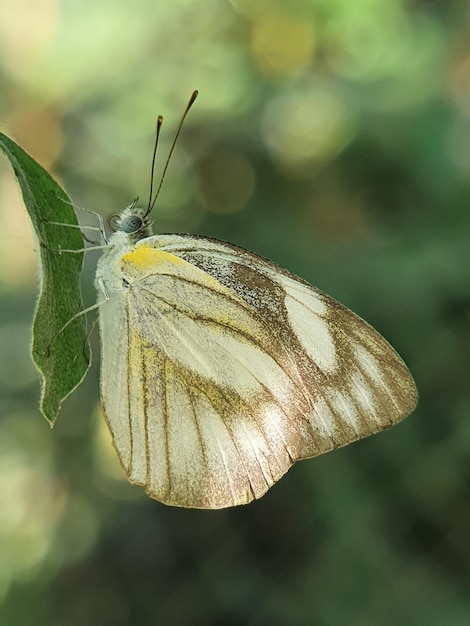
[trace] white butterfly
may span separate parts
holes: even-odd
[[[137,208],[135,201],[118,216],[107,250],[98,263],[96,282],[100,299],[107,297],[100,307],[101,362],[101,394],[103,409],[120,459],[130,481],[143,486],[149,496],[170,505],[199,508],[218,508],[244,504],[261,497],[297,460],[312,457],[384,429],[403,419],[417,404],[417,391],[410,373],[400,357],[379,333],[344,306],[289,272],[252,253],[225,242],[188,235],[152,235],[148,212]]]

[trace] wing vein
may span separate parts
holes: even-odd
[[[128,365],[126,369],[127,397],[127,419],[129,431],[130,443],[129,463],[126,471],[129,475],[132,469],[134,449],[134,441],[132,425],[131,389],[131,369]],[[129,331],[129,311],[128,307],[124,307],[125,313],[125,317],[126,331],[125,335],[127,339],[127,360],[130,361],[131,343],[131,337]]]

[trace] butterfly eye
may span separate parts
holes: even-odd
[[[121,231],[127,234],[132,234],[138,232],[142,228],[143,222],[141,218],[137,215],[133,215],[127,216],[123,218],[118,214],[111,214],[107,219],[107,226],[112,232]]]
[[[119,220],[119,227],[118,229],[128,234],[137,233],[141,228],[143,223],[141,218],[136,215],[131,215]]]

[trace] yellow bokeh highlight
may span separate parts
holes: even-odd
[[[315,49],[315,41],[313,21],[298,19],[293,16],[279,13],[260,17],[260,21],[256,23],[252,31],[251,46],[251,52],[260,71],[264,74],[285,75],[301,71],[311,63]]]
[[[348,112],[339,95],[319,85],[313,85],[311,88],[274,99],[267,106],[263,120],[262,128],[266,143],[276,161],[287,166],[300,166],[304,163],[325,161],[334,157],[345,147],[352,137],[353,129]],[[301,168],[298,174],[303,174]]]
[[[62,112],[57,107],[43,107],[39,104],[35,107],[31,106],[26,107],[18,100],[10,114],[5,120],[6,134],[10,135],[16,142],[48,171],[52,173],[53,166],[63,148]]]
[[[22,80],[31,74],[39,56],[45,52],[57,33],[59,18],[59,0],[15,0],[15,2],[0,2],[0,50],[1,64],[7,67],[9,72]]]
[[[4,288],[14,291],[22,287],[33,288],[37,281],[37,275],[36,244],[31,223],[23,202],[18,185],[13,175],[7,172],[9,166],[5,163],[1,164],[0,173],[6,173],[0,177],[0,229],[2,233],[0,240],[0,282]]]

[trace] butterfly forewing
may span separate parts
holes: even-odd
[[[350,404],[345,397],[350,396],[363,419],[368,419],[367,413],[373,413],[372,423],[379,422],[374,429],[358,436],[364,436],[393,424],[409,414],[417,403],[417,394],[415,384],[409,370],[396,352],[384,338],[366,322],[334,299],[282,268],[255,254],[227,243],[199,237],[168,235],[152,238],[156,245],[190,262],[215,277],[250,305],[253,316],[266,324],[270,331],[287,350],[300,374],[309,396],[321,401],[323,395],[331,395],[333,404]],[[355,424],[354,412],[350,406],[344,419]]]
[[[126,254],[114,261],[103,259],[103,265],[112,262],[123,286],[112,291],[100,311],[102,347],[102,397],[104,409],[120,459],[131,481],[144,485],[150,496],[169,504],[200,508],[217,508],[246,503],[261,496],[286,472],[295,460],[310,457],[386,428],[406,416],[416,406],[416,388],[407,367],[389,344],[371,327],[342,305],[293,275],[258,256],[231,245],[199,237],[168,235],[145,238]]]

